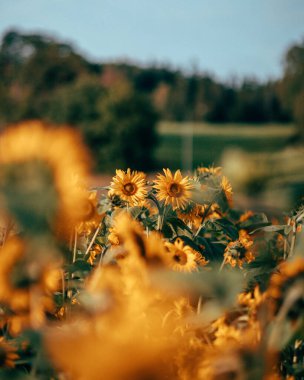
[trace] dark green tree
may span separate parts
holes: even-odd
[[[299,133],[303,140],[304,136],[304,106],[303,108],[304,100],[304,39],[301,43],[291,46],[285,55],[284,66],[284,74],[283,78],[280,82],[280,92],[282,101],[287,111],[291,113],[299,129]]]

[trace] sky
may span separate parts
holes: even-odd
[[[260,80],[280,77],[283,69],[283,56],[290,45],[304,40],[304,0],[0,0],[0,36],[13,27],[25,33],[35,32],[44,33],[72,44],[80,53],[84,54],[92,61],[115,61],[124,59],[141,65],[152,64],[169,64],[173,67],[190,72],[194,69],[212,74],[222,80],[229,80],[233,78],[254,77]]]

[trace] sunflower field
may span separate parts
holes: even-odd
[[[264,214],[234,208],[232,186],[220,167],[200,167],[186,177],[180,170],[173,172],[167,168],[153,177],[134,170],[117,170],[108,186],[89,188],[91,159],[78,134],[67,127],[56,128],[38,121],[30,121],[6,128],[0,138],[0,379],[83,380],[293,380],[304,379],[304,243],[301,231],[304,215],[304,208],[300,207],[276,219]]]

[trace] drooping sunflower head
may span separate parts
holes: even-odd
[[[239,230],[239,239],[235,241],[228,243],[224,253],[225,262],[230,264],[233,267],[239,266],[241,269],[245,262],[249,263],[254,260],[255,257],[252,251],[253,240],[252,239],[245,230]]]
[[[131,206],[135,206],[139,205],[143,202],[147,195],[146,181],[146,177],[144,173],[135,171],[132,171],[128,168],[126,172],[122,170],[116,170],[116,175],[112,178],[111,186],[109,192],[109,196],[117,196]]]
[[[88,154],[82,143],[79,135],[74,131],[66,127],[54,128],[39,121],[28,121],[5,129],[0,138],[0,190],[6,207],[10,213],[14,215],[20,225],[27,231],[37,232],[41,229],[51,228],[68,230],[80,216],[81,204],[83,200],[83,193],[80,188],[75,182],[76,175],[80,181],[86,181],[88,170]]]
[[[193,186],[188,177],[183,177],[180,171],[181,170],[177,170],[173,176],[172,172],[168,169],[163,169],[165,175],[158,174],[154,187],[157,191],[156,196],[159,201],[164,201],[166,205],[170,204],[173,209],[184,208],[190,200],[191,194],[191,190]]]
[[[174,242],[175,243],[166,242],[165,246],[167,249],[167,263],[169,267],[175,271],[186,272],[190,272],[198,270],[198,266],[203,266],[207,264],[207,261],[197,252],[189,246],[183,244],[185,243],[178,237]]]

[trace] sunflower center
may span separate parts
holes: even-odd
[[[137,186],[133,183],[130,182],[123,185],[123,193],[126,195],[130,196],[135,194],[137,190]]]
[[[173,256],[173,260],[177,263],[181,265],[185,265],[187,262],[187,254],[181,250],[177,250],[174,254]]]
[[[182,192],[182,187],[177,183],[171,183],[169,186],[168,192],[170,196],[175,197],[179,197],[181,196],[183,191]]]

